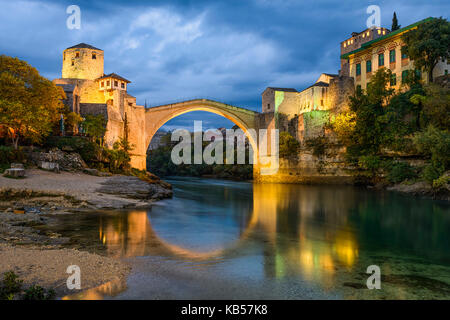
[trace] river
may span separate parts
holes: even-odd
[[[450,299],[450,204],[443,202],[414,198],[394,193],[350,186],[313,186],[278,184],[258,184],[208,179],[176,177],[166,180],[174,186],[174,198],[158,202],[149,210],[117,211],[103,211],[60,216],[54,230],[72,238],[71,246],[126,260],[133,267],[126,283],[113,282],[67,298],[82,299]],[[368,289],[366,282],[370,275],[366,269],[372,265],[379,266],[381,274],[381,289]]]

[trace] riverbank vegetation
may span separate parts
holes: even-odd
[[[45,289],[38,285],[33,285],[26,289],[23,289],[23,281],[12,271],[8,271],[3,274],[3,279],[0,283],[0,300],[53,300],[56,295],[55,291],[52,289]]]
[[[450,111],[450,91],[448,87],[443,87],[433,83],[426,85],[422,84],[418,73],[412,73],[404,82],[401,91],[397,92],[390,88],[389,83],[392,75],[390,70],[379,69],[373,77],[369,87],[366,91],[358,90],[351,100],[349,112],[337,116],[331,124],[339,140],[346,148],[346,161],[364,170],[371,178],[378,179],[384,177],[391,183],[398,183],[408,179],[422,179],[437,186],[447,179],[445,173],[450,167],[450,135],[449,131]],[[421,167],[413,167],[409,164],[411,159],[421,159],[425,161],[425,165]]]

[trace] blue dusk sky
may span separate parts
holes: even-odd
[[[128,88],[129,93],[137,97],[138,104],[146,103],[151,106],[194,98],[203,97],[259,111],[261,107],[261,93],[268,86],[291,87],[301,90],[315,81],[321,73],[337,73],[339,66],[339,43],[350,36],[353,31],[360,32],[366,28],[367,6],[374,4],[381,8],[381,25],[390,29],[392,16],[395,10],[400,23],[403,27],[429,16],[449,18],[450,4],[448,0],[351,1],[323,0],[308,1],[294,0],[230,0],[218,1],[212,0],[162,1],[154,0],[102,1],[0,0],[0,54],[15,56],[28,62],[50,79],[61,77],[62,51],[66,48],[81,42],[88,43],[105,51],[105,73],[114,72],[132,81]],[[196,111],[170,120],[164,128],[170,129],[176,126],[192,127],[194,119],[204,121],[204,128],[231,127],[231,122],[216,115]],[[81,30],[69,30],[66,26],[67,15],[66,8],[73,3],[81,8]]]

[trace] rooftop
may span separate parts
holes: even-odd
[[[265,90],[270,89],[277,91],[293,92],[299,92],[296,89],[292,88],[287,88],[273,87],[269,87]]]
[[[99,80],[107,78],[112,78],[127,82],[128,83],[132,82],[114,73],[111,73],[107,75],[104,75],[96,80]]]
[[[76,45],[68,48],[66,49],[82,48],[96,50],[104,51],[100,49],[92,46],[88,44],[84,43],[80,43]]]
[[[427,18],[422,20],[405,27],[394,31],[387,34],[376,39],[367,42],[361,45],[361,47],[355,50],[349,52],[341,56],[341,59],[348,59],[350,55],[352,55],[369,48],[374,44],[379,42],[410,30],[414,28],[423,23],[430,21],[434,19],[433,17],[429,17]]]

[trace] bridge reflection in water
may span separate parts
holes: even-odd
[[[448,204],[427,200],[410,198],[387,192],[375,192],[352,187],[284,185],[280,184],[253,184],[200,179],[179,178],[169,181],[174,185],[175,197],[155,204],[150,211],[106,212],[91,212],[84,215],[61,215],[60,229],[54,231],[76,239],[75,243],[117,258],[127,257],[137,269],[138,280],[151,279],[145,284],[151,284],[153,276],[158,277],[159,270],[164,270],[163,279],[170,281],[169,289],[188,279],[217,280],[224,286],[248,281],[280,289],[267,292],[267,296],[294,297],[299,286],[316,285],[332,294],[337,291],[351,298],[389,299],[427,297],[439,298],[448,297],[450,268],[450,246],[448,239],[450,220]],[[126,289],[127,283],[115,281],[69,298],[95,299],[115,295]],[[366,290],[367,267],[373,264],[379,265],[385,276],[382,290]],[[134,272],[128,282],[130,289],[145,293],[146,288],[139,287]],[[190,287],[185,282],[180,287]]]
[[[347,191],[341,194],[336,189],[332,192],[317,192],[291,193],[292,189],[288,186],[279,184],[267,185],[254,184],[253,189],[253,207],[235,240],[228,243],[221,243],[212,250],[198,250],[174,243],[162,238],[152,224],[151,217],[146,211],[134,211],[124,215],[109,216],[100,218],[98,237],[111,257],[160,256],[205,266],[255,253],[251,249],[258,246],[258,252],[263,252],[263,273],[265,278],[280,278],[300,276],[304,279],[319,283],[326,288],[332,286],[337,267],[351,268],[358,260],[358,245],[351,229],[347,227],[348,204],[352,202],[352,194]],[[340,201],[336,201],[336,197],[341,197]],[[322,223],[317,223],[318,216]]]

